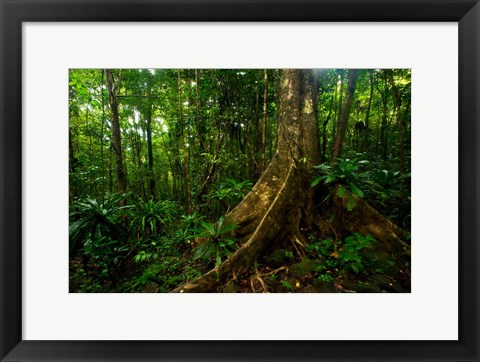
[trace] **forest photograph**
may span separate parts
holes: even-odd
[[[69,293],[411,293],[411,69],[147,69],[70,69],[68,82],[69,236]]]

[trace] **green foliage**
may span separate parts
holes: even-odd
[[[345,239],[344,244],[338,251],[338,258],[341,264],[349,268],[357,274],[363,270],[363,266],[364,258],[361,256],[360,251],[367,248],[371,248],[375,240],[371,235],[363,236],[357,233],[352,234],[354,235],[349,236]]]
[[[70,287],[72,290],[72,286],[76,286],[73,289],[76,291],[84,293],[94,293],[103,291],[102,285],[99,280],[88,273],[82,268],[76,268],[70,271]]]
[[[250,190],[252,186],[252,182],[249,180],[237,181],[233,179],[226,178],[220,182],[217,188],[209,194],[207,198],[210,202],[214,201],[218,202],[225,207],[224,208],[223,212],[227,212],[230,208],[238,204],[247,194]]]
[[[70,221],[69,229],[70,255],[72,256],[80,252],[82,252],[88,255],[107,257],[111,256],[114,251],[119,249],[128,238],[128,233],[121,223],[121,216],[126,214],[126,210],[130,208],[129,206],[121,206],[120,202],[123,197],[119,195],[113,195],[102,202],[92,199],[79,200],[72,204],[69,217]]]
[[[102,203],[92,199],[80,200],[74,203],[71,208],[69,232],[70,250],[71,257],[79,253],[94,260],[100,269],[99,278],[104,279],[109,278],[113,284],[116,280],[115,274],[126,251],[130,250],[127,244],[128,234],[127,230],[122,225],[121,218],[129,207],[127,206],[120,206],[122,198],[120,195],[113,195]]]
[[[322,281],[328,283],[333,281],[334,279],[334,277],[332,275],[328,274],[319,274],[317,278]]]
[[[354,159],[346,159],[338,158],[333,166],[326,163],[320,165],[314,166],[318,175],[312,181],[311,186],[314,187],[320,183],[327,184],[337,184],[336,195],[341,198],[346,200],[346,207],[350,212],[357,204],[351,194],[364,198],[364,193],[360,187],[362,180],[369,176],[368,173],[361,172],[360,166],[370,163],[364,159],[364,154],[359,154]]]
[[[162,228],[169,226],[178,213],[178,206],[176,202],[168,200],[156,201],[152,199],[146,201],[141,201],[136,205],[136,209],[132,216],[130,227],[143,238],[154,238],[162,234]]]
[[[199,224],[205,217],[201,215],[196,211],[189,215],[182,215],[181,217],[181,221],[184,227],[191,228],[196,228]]]
[[[402,174],[398,171],[394,171],[383,167],[382,163],[378,162],[372,162],[371,168],[368,172],[368,177],[362,180],[365,193],[365,198],[368,200],[369,204],[403,228],[408,230],[410,226],[410,196],[405,194],[406,190],[410,190],[410,183],[411,173]]]
[[[315,241],[309,245],[309,251],[316,257],[325,259],[328,266],[334,269],[342,268],[346,268],[357,274],[361,272],[364,268],[365,258],[362,256],[361,251],[372,247],[373,243],[377,241],[370,235],[363,236],[357,232],[352,235],[346,237],[344,241],[337,244],[331,237],[320,241]],[[326,268],[320,267],[316,272],[318,274]]]
[[[183,243],[190,244],[192,238],[197,234],[200,229],[201,223],[205,216],[201,215],[196,211],[189,215],[185,215],[185,214],[181,216],[179,228],[174,232],[174,239],[179,243]]]
[[[235,249],[235,243],[229,232],[215,230],[218,224],[228,223],[219,216],[227,214],[247,195],[276,151],[279,114],[279,83],[281,71],[274,69],[113,69],[118,104],[123,160],[132,207],[125,207],[108,195],[116,190],[118,176],[111,131],[112,112],[103,69],[70,69],[69,74],[69,151],[70,200],[76,200],[70,210],[70,260],[75,291],[140,291],[154,283],[162,292],[198,275],[198,262],[189,257],[190,245],[195,236],[206,241],[193,251],[197,258],[217,265]],[[330,193],[325,200],[333,196],[341,199],[347,211],[356,208],[359,197],[407,231],[410,225],[410,69],[396,69],[392,71],[401,99],[402,124],[396,119],[398,113],[386,69],[360,70],[340,160],[316,166],[312,186],[326,185]],[[318,78],[318,124],[320,128],[321,159],[328,162],[338,131],[338,116],[346,86],[346,69],[324,69],[315,71]],[[347,241],[332,240],[317,243],[318,250],[311,250],[325,265],[316,265],[313,272],[318,279],[337,278],[337,269],[364,272],[356,263],[355,251],[348,252]],[[272,251],[268,260],[269,266],[283,266],[298,260],[290,250],[277,249]],[[326,221],[335,227],[342,217],[336,210],[326,210]],[[397,268],[388,261],[373,265],[380,271]],[[300,162],[306,166],[311,161],[303,154]],[[107,281],[113,276],[118,281],[115,288]],[[74,257],[81,254],[87,261]],[[282,277],[278,273],[277,288]],[[370,266],[360,260],[365,269]],[[355,127],[363,123],[364,129]]]
[[[167,292],[187,279],[178,271],[183,266],[181,259],[175,256],[163,255],[161,263],[157,262],[148,264],[143,270],[141,274],[133,278],[131,282],[126,285],[126,288],[135,291],[143,291],[143,288],[150,285],[155,285],[159,292]]]
[[[293,288],[292,284],[288,281],[286,280],[282,280],[281,283],[282,286],[287,289],[293,289]]]
[[[223,216],[219,218],[218,222],[214,224],[206,222],[201,222],[199,233],[193,236],[200,238],[204,238],[208,240],[194,249],[193,254],[194,260],[203,258],[206,264],[213,259],[215,260],[215,266],[221,265],[222,257],[231,255],[231,253],[234,249],[235,239],[230,236],[232,231],[238,228],[236,224],[227,220]]]
[[[360,166],[369,163],[365,158],[365,154],[357,154],[355,158],[349,159],[338,158],[332,167],[327,162],[313,167],[321,174],[312,181],[312,187],[321,182],[328,184],[332,182],[336,182],[349,187],[351,192],[359,197],[363,197],[363,193],[359,188],[360,180],[367,175],[360,172]]]
[[[370,161],[365,160],[363,154],[359,154],[354,159],[346,159],[338,158],[333,166],[326,163],[319,165],[313,167],[321,174],[312,181],[311,186],[313,187],[320,183],[327,184],[334,182],[348,187],[350,192],[360,197],[365,196],[359,186],[362,178],[368,175],[364,173],[360,172],[360,165],[368,163]]]
[[[143,250],[139,252],[134,258],[135,263],[139,263],[153,259],[157,259],[158,258],[158,254],[157,253],[149,252]]]
[[[395,171],[395,172],[384,169],[380,170],[374,170],[372,171],[372,175],[371,182],[385,189],[391,188],[397,185],[400,180],[400,173],[399,171]]]
[[[328,238],[323,240],[314,242],[309,245],[308,250],[315,256],[321,258],[325,257],[329,257],[331,253],[336,251],[336,246],[333,242],[333,238]]]

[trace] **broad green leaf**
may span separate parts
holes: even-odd
[[[320,184],[320,182],[322,178],[319,177],[319,178],[314,179],[311,184],[311,187],[315,187],[319,182]]]
[[[346,206],[346,207],[348,211],[352,211],[353,209],[357,204],[354,198],[350,197],[347,199]]]
[[[218,267],[222,262],[220,254],[217,249],[216,257],[215,266]]]
[[[351,183],[349,183],[350,188],[352,191],[352,193],[360,197],[361,198],[363,198],[364,194],[355,184]]]
[[[338,186],[337,192],[337,196],[341,198],[343,198],[344,197],[346,193],[346,189],[342,186],[340,186],[339,188]]]
[[[332,175],[328,176],[325,180],[325,184],[330,183],[336,180],[336,176],[335,175]]]

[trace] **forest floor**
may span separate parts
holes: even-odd
[[[346,244],[336,246],[324,242],[310,244],[310,248],[301,255],[286,248],[277,248],[267,251],[264,256],[243,275],[226,283],[220,283],[214,292],[221,293],[409,293],[411,287],[410,258],[403,255],[390,254],[383,251],[376,251],[374,247],[368,247],[345,254]],[[99,292],[103,293],[122,292],[165,293],[204,273],[213,267],[212,263],[206,264],[201,260],[192,260],[190,249],[180,253],[172,248],[165,248],[157,259],[142,263],[136,263],[127,257],[113,276],[105,275],[101,279],[102,266],[90,259],[85,266],[84,261],[78,257],[70,260],[70,292]]]

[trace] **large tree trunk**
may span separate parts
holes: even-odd
[[[236,276],[249,269],[252,264],[277,236],[288,237],[298,225],[293,225],[304,207],[300,208],[300,200],[307,200],[304,178],[306,169],[311,165],[319,163],[320,155],[318,131],[316,122],[315,101],[313,94],[316,88],[313,75],[310,71],[296,70],[284,70],[280,82],[280,102],[277,149],[269,165],[251,191],[244,199],[227,217],[240,227],[234,235],[244,242],[242,246],[221,265],[196,279],[174,290],[178,292],[203,292],[212,290],[220,280],[230,276]],[[300,162],[303,157],[306,162]]]
[[[274,240],[288,240],[301,245],[305,243],[300,232],[300,227],[306,227],[316,224],[320,215],[315,211],[316,189],[310,187],[310,171],[312,166],[320,162],[320,150],[316,106],[316,89],[314,73],[309,70],[283,70],[280,79],[280,99],[277,149],[270,163],[252,190],[236,208],[228,215],[228,219],[239,225],[234,235],[240,240],[241,246],[222,264],[199,277],[177,288],[172,292],[205,292],[212,291],[228,278],[236,278],[251,268],[254,263],[270,245]],[[387,222],[374,209],[362,208],[368,212],[365,218],[376,224]],[[367,231],[376,230],[375,225],[371,224]],[[362,210],[357,210],[358,216],[364,217]],[[372,219],[370,214],[378,216],[378,220]]]

